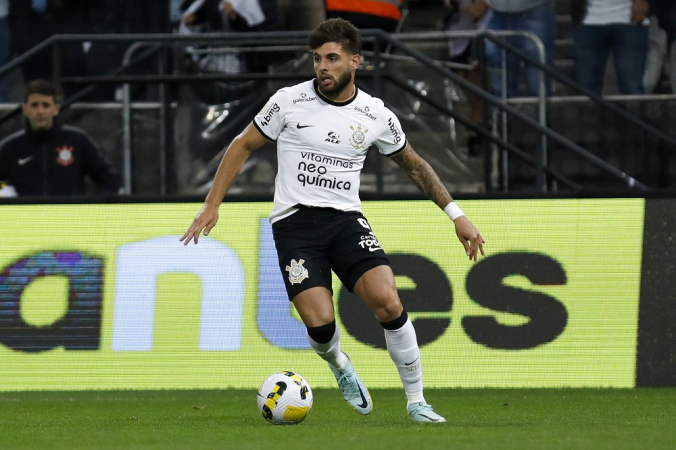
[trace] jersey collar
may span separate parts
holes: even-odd
[[[316,78],[313,81],[313,88],[316,94],[325,102],[331,105],[340,107],[348,105],[353,102],[356,98],[359,90],[355,84],[355,89],[354,94],[351,98],[343,102],[337,102],[330,99],[321,94],[318,88],[318,82]]]

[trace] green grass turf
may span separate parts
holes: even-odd
[[[255,392],[235,390],[215,391],[111,391],[89,392],[20,392],[0,393],[0,449],[201,449],[222,448],[245,449],[365,449],[412,450],[451,449],[676,449],[676,389],[609,390],[426,390],[427,400],[449,420],[444,424],[413,424],[406,415],[402,390],[371,390],[375,410],[368,416],[359,416],[345,404],[337,390],[316,390],[314,408],[306,420],[297,426],[271,426],[263,419],[257,410]]]

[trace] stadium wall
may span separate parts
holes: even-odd
[[[267,217],[272,205],[268,202],[224,203],[218,226],[197,245],[184,246],[178,241],[200,205],[191,203],[0,205],[2,232],[0,261],[0,390],[161,389],[257,388],[268,373],[290,369],[303,375],[313,387],[332,387],[336,381],[306,343],[304,328],[287,301]],[[673,302],[676,244],[676,200],[668,199],[614,198],[609,199],[560,199],[464,200],[461,206],[486,237],[486,256],[476,263],[468,261],[447,217],[429,201],[367,201],[363,208],[378,239],[389,255],[403,302],[415,324],[422,350],[427,387],[595,387],[676,386],[676,307]],[[400,387],[397,373],[387,354],[381,329],[370,311],[334,278],[334,294],[344,346],[369,387]]]

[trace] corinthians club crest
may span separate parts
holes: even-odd
[[[74,148],[71,146],[64,145],[56,148],[57,155],[56,162],[60,165],[64,166],[68,166],[72,164],[74,160],[73,153]]]
[[[367,129],[360,124],[358,124],[356,128],[351,125],[350,128],[354,131],[349,139],[350,145],[357,150],[360,150],[366,147],[366,133],[368,133],[368,129]]]
[[[305,279],[309,277],[308,270],[303,266],[304,260],[300,259],[297,263],[295,259],[292,259],[290,263],[291,265],[286,265],[286,271],[289,272],[289,280],[291,284],[299,284]]]

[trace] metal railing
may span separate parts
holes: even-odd
[[[573,96],[574,101],[581,101],[588,100],[615,114],[641,129],[647,135],[651,135],[671,147],[672,152],[676,150],[676,137],[669,135],[652,124],[617,104],[618,101],[645,101],[652,100],[653,96],[637,95],[629,95],[605,97],[581,86],[573,80],[545,63],[541,60],[537,60],[500,37],[488,32],[481,36],[511,52],[524,61],[540,70],[541,78],[547,75],[582,94],[581,96]],[[505,99],[506,103],[513,105],[535,102],[530,99],[523,99]],[[547,101],[559,103],[568,102],[570,97],[557,98],[553,97]],[[638,183],[631,177],[626,181]],[[538,107],[542,108],[542,103],[538,100]],[[564,145],[565,148],[573,149]]]
[[[380,30],[363,30],[364,41],[374,43],[372,72],[363,71],[359,72],[359,79],[371,78],[373,90],[377,96],[381,93],[383,81],[388,81],[404,89],[478,133],[504,150],[536,168],[539,189],[544,190],[545,174],[551,175],[573,189],[580,189],[578,185],[554,170],[547,167],[546,154],[546,140],[551,139],[625,183],[628,187],[646,189],[645,185],[555,132],[546,127],[546,100],[544,96],[544,72],[560,80],[565,78],[543,63],[544,51],[540,42],[540,61],[534,60],[506,42],[500,37],[518,35],[531,39],[535,38],[528,33],[500,32],[496,33],[462,32],[443,32],[400,34],[390,35]],[[132,35],[57,35],[51,37],[0,69],[1,76],[16,68],[39,53],[51,47],[58,56],[60,45],[71,42],[99,42],[130,43],[135,49],[145,46],[150,46],[141,54],[131,59],[131,50],[120,67],[106,76],[82,77],[61,77],[59,64],[54,64],[53,81],[64,83],[83,84],[89,85],[64,103],[64,107],[82,98],[102,84],[125,84],[125,104],[129,106],[128,85],[132,83],[168,83],[252,80],[294,80],[312,78],[314,73],[252,73],[230,74],[221,73],[192,75],[163,73],[167,66],[166,59],[159,62],[157,75],[124,75],[129,68],[159,52],[160,58],[166,58],[168,53],[160,50],[185,45],[206,45],[234,43],[233,50],[245,52],[271,43],[288,48],[304,49],[307,32],[266,32],[262,33],[224,33],[183,36],[158,34]],[[504,99],[497,98],[469,82],[438,61],[407,45],[403,41],[444,40],[467,37],[489,39],[543,71],[538,105],[539,117],[535,120],[517,109]],[[401,54],[414,59],[431,71],[451,80],[457,85],[474,94],[503,113],[516,118],[534,129],[541,135],[542,151],[535,159],[508,142],[505,135],[501,138],[494,136],[491,131],[470,122],[460,115],[409,87],[382,68],[384,60],[402,58]],[[131,193],[131,138],[131,123],[125,119],[125,147],[129,152],[125,157],[125,185]],[[671,137],[620,108],[619,112],[657,137],[676,143]],[[379,50],[381,43],[397,51],[397,55],[385,54]],[[590,93],[583,93],[609,107],[606,102]],[[7,114],[0,122],[7,119]]]
[[[532,41],[537,51],[539,60],[544,64],[546,60],[545,47],[541,40],[532,32],[512,30],[502,30],[500,31],[451,31],[416,33],[408,33],[394,36],[403,42],[431,42],[437,40],[445,40],[464,38],[474,39],[480,42],[487,35],[497,36],[507,38],[520,37]],[[540,132],[540,142],[536,159],[536,185],[539,190],[546,190],[546,182],[544,169],[547,165],[547,136]],[[540,72],[537,97],[532,98],[538,105],[538,121],[543,128],[547,128],[546,86],[544,73]],[[507,49],[502,48],[502,65],[500,73],[502,101],[507,102],[507,84],[506,55]],[[507,111],[501,111],[502,128],[499,133],[504,141],[508,141],[507,124]],[[507,179],[507,150],[503,148],[502,153],[502,162],[503,180]],[[458,64],[443,62],[442,65],[450,69],[455,68],[462,70],[473,70],[473,66],[462,65],[457,68]],[[480,45],[476,52],[482,61],[483,49]],[[484,60],[480,67],[488,69]]]
[[[481,100],[518,119],[546,137],[551,139],[624,182],[630,188],[648,189],[645,185],[629,175],[604,161],[558,133],[554,132],[512,106],[490,94],[442,66],[435,64],[431,58],[417,50],[404,45],[395,37],[380,32],[379,37],[387,42],[391,42],[394,48],[417,59],[427,67],[448,78],[463,88],[478,96]],[[481,36],[491,40],[511,51],[516,50],[511,45],[496,38],[494,32],[486,33],[477,33],[477,37]],[[544,179],[545,164],[540,159],[536,162],[539,179]],[[541,67],[548,67],[528,57],[529,62],[533,61]],[[502,144],[497,144],[513,154],[518,155]],[[446,36],[451,34],[447,31]]]

